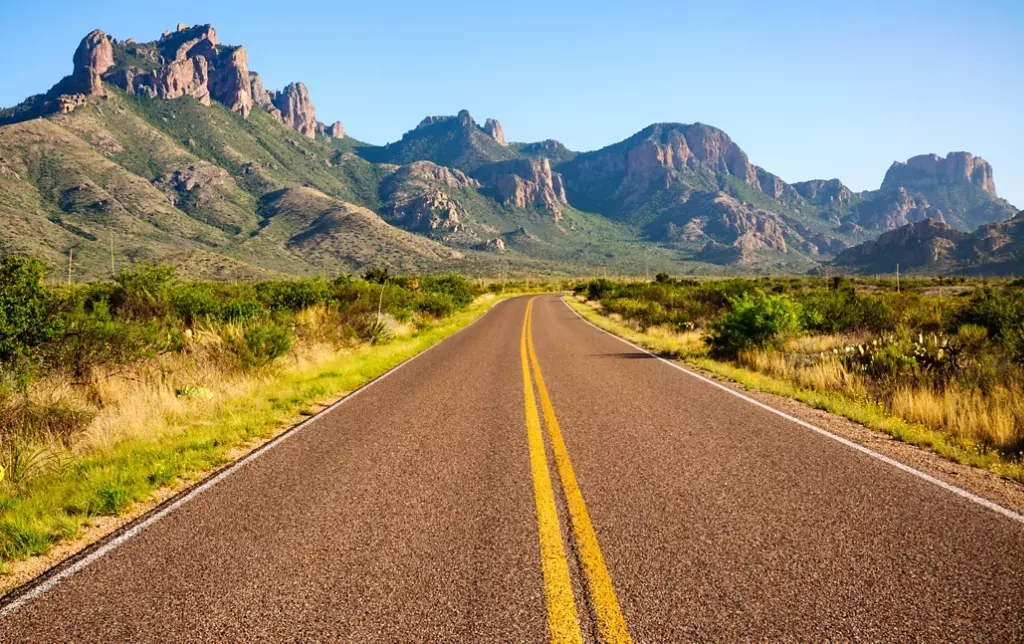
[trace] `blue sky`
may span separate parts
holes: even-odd
[[[321,121],[343,120],[350,135],[376,144],[394,140],[428,114],[452,114],[465,107],[478,119],[499,118],[510,141],[557,138],[578,151],[603,147],[658,121],[705,122],[725,129],[756,163],[790,181],[837,176],[855,190],[876,188],[892,161],[927,152],[970,151],[992,162],[999,193],[1021,208],[1024,201],[1024,1],[842,2],[678,2],[639,0],[612,3],[517,0],[505,3],[358,2],[247,3],[19,2],[4,0],[0,104],[7,106],[46,89],[71,70],[71,57],[80,38],[97,27],[121,39],[151,40],[178,23],[213,23],[224,43],[246,45],[251,69],[260,72],[269,88],[299,79],[308,85]]]

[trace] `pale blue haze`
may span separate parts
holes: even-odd
[[[751,160],[790,181],[837,176],[855,190],[876,188],[890,163],[920,153],[968,150],[992,162],[1000,195],[1024,208],[1024,1],[827,2],[779,3],[631,1],[602,4],[517,1],[508,3],[340,2],[14,2],[2,0],[0,104],[7,106],[46,89],[70,70],[72,53],[85,32],[98,27],[121,39],[152,40],[177,23],[213,23],[224,43],[246,45],[251,69],[260,72],[269,88],[299,79],[308,85],[321,121],[342,120],[351,136],[377,144],[395,140],[427,114],[451,114],[465,107],[478,119],[499,118],[510,141],[557,138],[576,150],[587,150],[613,143],[656,121],[706,122],[724,129],[749,153]]]

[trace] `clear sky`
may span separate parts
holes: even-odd
[[[427,114],[452,114],[465,107],[478,119],[499,118],[509,140],[526,141],[555,138],[580,151],[615,143],[655,121],[704,122],[723,128],[757,163],[788,181],[838,177],[855,190],[877,188],[890,162],[921,153],[967,150],[992,162],[999,193],[1021,208],[1024,201],[1024,0],[797,2],[679,2],[647,0],[602,3],[519,0],[504,3],[350,2],[171,2],[22,2],[0,0],[5,29],[0,44],[0,104],[7,106],[48,88],[70,70],[73,51],[85,33],[97,27],[120,39],[152,40],[178,23],[213,23],[223,43],[245,45],[252,70],[260,72],[269,88],[297,79],[307,83],[321,121],[343,120],[350,136],[378,144],[396,140]]]

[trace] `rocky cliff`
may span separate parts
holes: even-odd
[[[180,23],[175,30],[166,31],[157,41],[140,43],[131,38],[121,42],[99,30],[92,31],[82,40],[73,57],[73,72],[45,94],[30,98],[22,105],[5,111],[8,115],[0,115],[0,125],[54,113],[66,113],[84,104],[84,97],[104,94],[104,82],[109,83],[131,94],[171,100],[189,96],[208,106],[213,99],[247,119],[255,105],[260,107],[290,127],[311,138],[315,132],[315,108],[303,83],[293,83],[280,92],[267,92],[257,74],[249,71],[247,51],[242,47],[220,45],[215,28],[210,25],[188,26]]]
[[[972,185],[995,197],[996,192],[991,165],[980,157],[976,157],[967,152],[949,152],[945,158],[932,154],[919,155],[908,159],[905,163],[894,162],[887,172],[881,186],[883,190],[899,187],[911,188],[930,187],[938,185]]]
[[[535,207],[543,208],[552,214],[556,221],[562,218],[562,204],[568,203],[561,174],[552,171],[548,158],[530,158],[502,162],[486,166],[476,171],[473,176],[483,184],[495,190],[497,197],[502,203],[520,208]]]

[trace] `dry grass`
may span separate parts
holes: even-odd
[[[891,410],[895,415],[944,431],[965,441],[979,444],[1009,453],[1019,451],[1024,445],[1024,394],[999,387],[986,394],[978,390],[968,390],[960,387],[950,386],[939,392],[928,389],[902,387],[895,390],[890,403]]]

